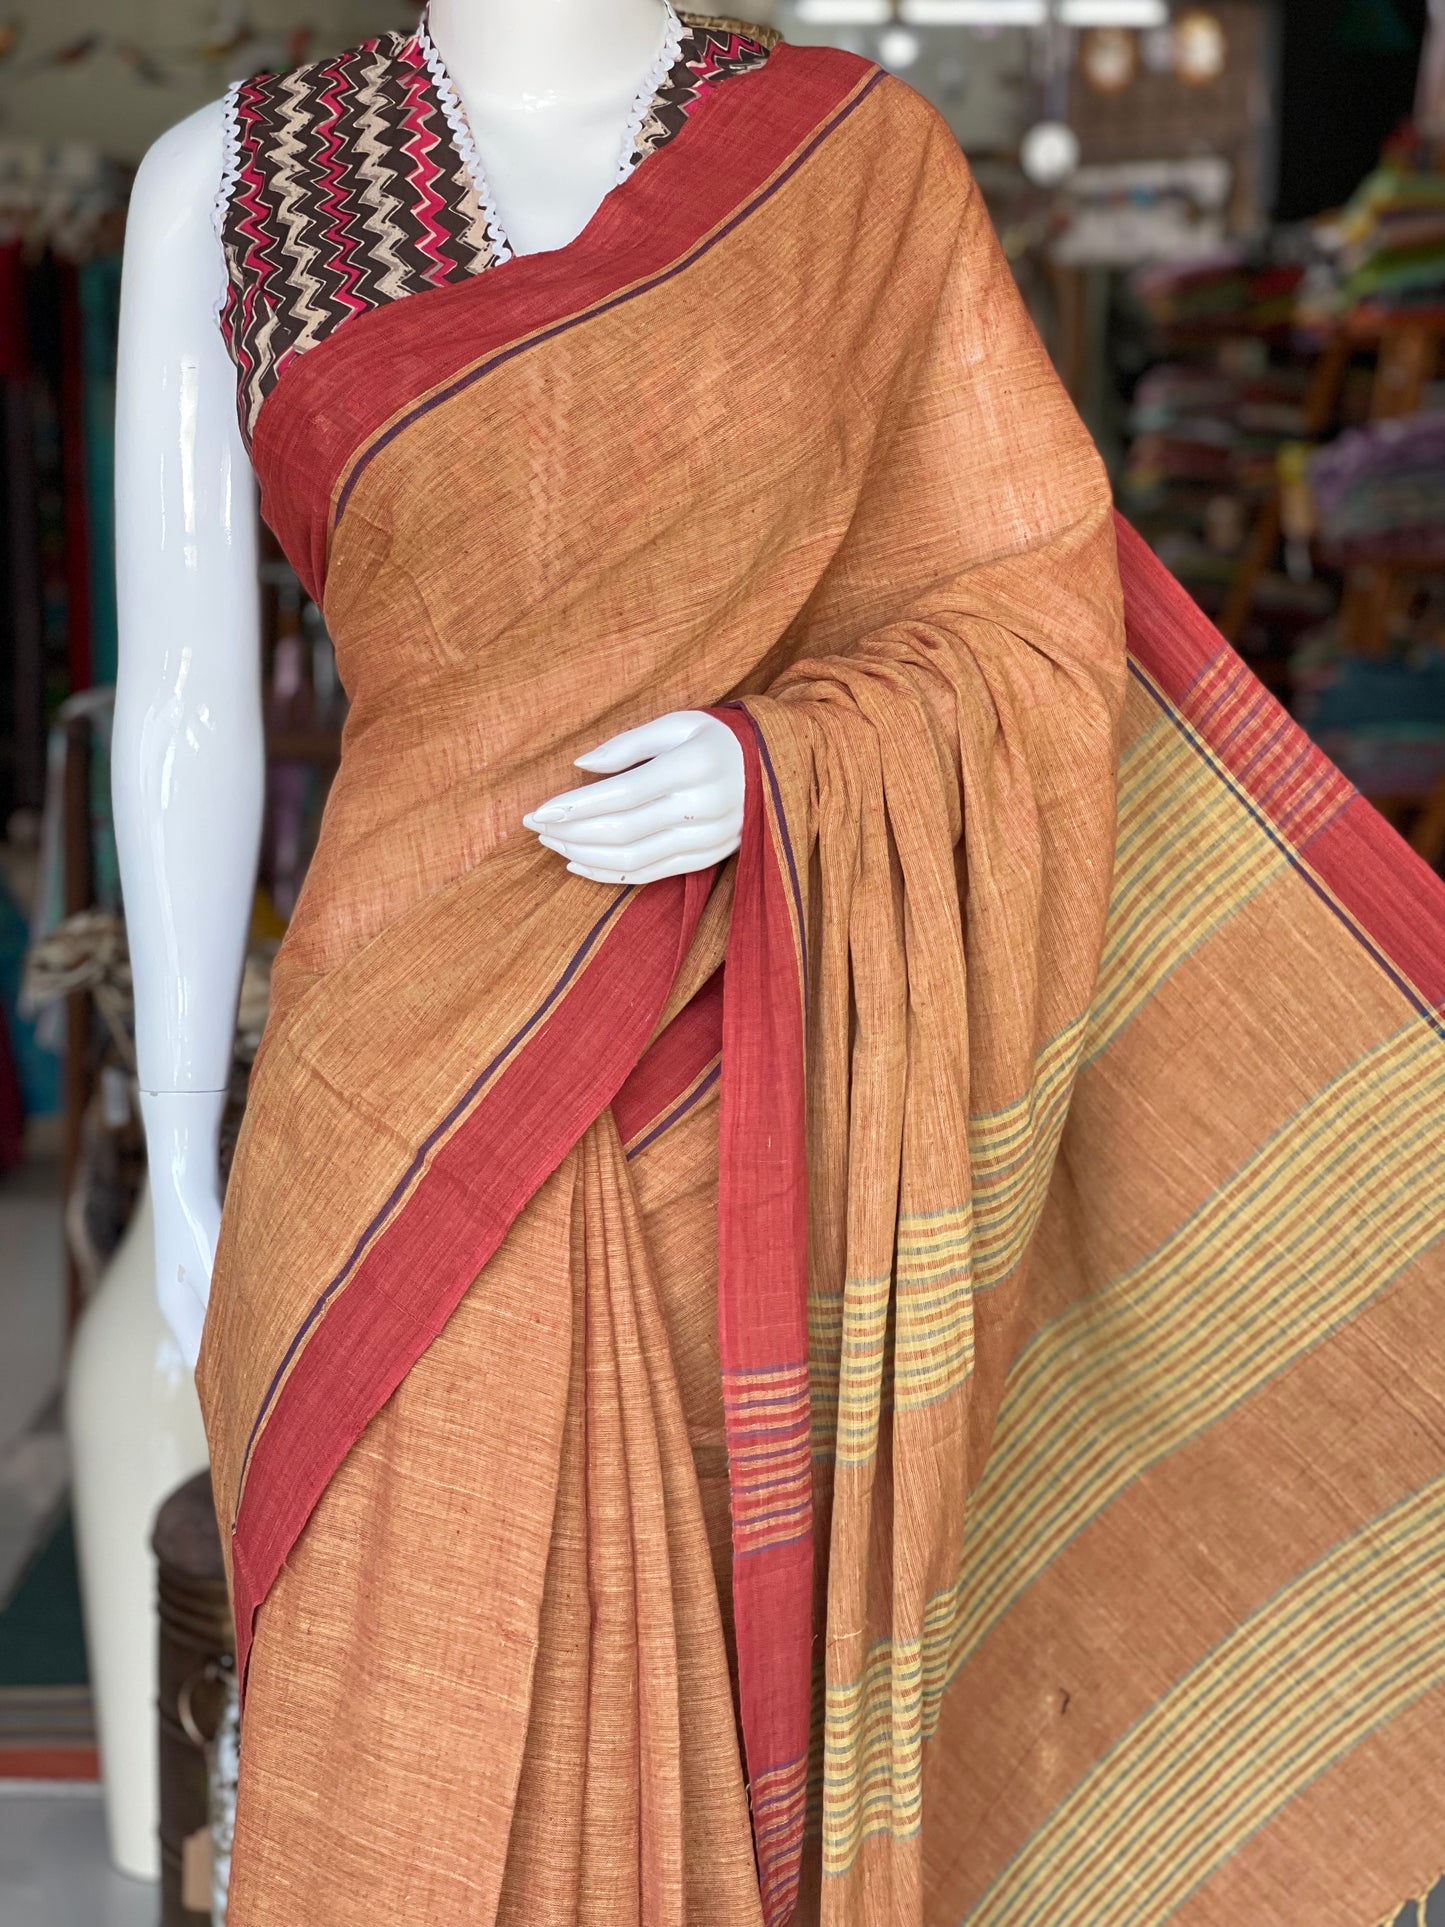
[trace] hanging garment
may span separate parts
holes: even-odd
[[[1302,736],[1112,511],[1103,470],[1028,323],[955,140],[909,88],[850,55],[683,20],[668,82],[685,101],[570,246],[512,258],[427,29],[235,95],[224,223],[242,404],[269,521],[324,611],[352,707],[318,850],[284,946],[228,1195],[200,1369],[246,1689],[231,1927],[774,1927],[1069,1927],[1281,1920],[1373,1927],[1440,1873],[1445,1762],[1445,1356],[1440,1348],[1445,891]],[[618,730],[683,707],[711,707],[738,735],[749,779],[742,849],[721,871],[629,890],[577,879],[518,826],[586,749]]]

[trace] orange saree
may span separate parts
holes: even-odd
[[[776,1927],[1132,1927],[1389,1921],[1445,1867],[1445,1356],[1440,1343],[1445,892],[1299,734],[1111,511],[1103,471],[1044,358],[949,131],[908,88],[847,54],[777,45],[709,93],[569,245],[367,307],[290,359],[248,416],[267,516],[325,612],[352,707],[320,846],[284,950],[229,1192],[199,1375],[229,1553],[245,1701],[231,1927]],[[719,874],[616,890],[570,876],[518,826],[595,741],[672,709],[714,707],[743,744],[749,791],[743,848]],[[332,144],[317,146],[313,236],[356,237]],[[349,68],[323,90],[344,133]],[[337,243],[332,293],[361,287]]]

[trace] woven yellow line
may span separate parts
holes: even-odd
[[[1061,1074],[1066,1075],[1078,1051],[1084,1018],[1081,1014],[1043,1044],[1037,1053],[1029,1089],[1018,1099],[995,1112],[974,1114],[969,1121],[970,1154],[979,1156],[990,1168],[1007,1169],[1004,1154],[1023,1150],[1036,1133],[1035,1114]],[[900,1217],[900,1226],[923,1236],[948,1211],[908,1212]]]
[[[883,1368],[892,1291],[891,1273],[883,1273],[870,1278],[848,1279],[844,1294],[836,1418],[835,1455],[839,1466],[866,1463],[874,1454],[878,1424],[885,1409]]]
[[[1057,1320],[1024,1354],[1011,1376],[990,1461],[978,1491],[960,1591],[959,1649],[969,1651],[1072,1536],[1134,1477],[1215,1419],[1362,1306],[1445,1231],[1445,1182],[1437,1118],[1445,1095],[1445,1054],[1421,1023],[1382,1046],[1341,1078],[1149,1261]]]
[[[824,1872],[832,1874],[846,1873],[865,1837],[884,1830],[899,1838],[916,1832],[921,1822],[923,1718],[921,1649],[918,1641],[873,1649],[862,1680],[828,1689],[822,1827]]]
[[[922,1642],[923,1737],[932,1733],[948,1682],[1055,1555],[1135,1477],[1208,1426],[1369,1301],[1445,1231],[1445,1174],[1440,1167],[1438,1116],[1445,1089],[1445,1054],[1422,1023],[1373,1050],[1314,1101],[1156,1255],[1042,1332],[1011,1374],[990,1461],[974,1501],[964,1563],[956,1585],[929,1603]],[[829,1704],[838,1709],[829,1743],[867,1755],[875,1743],[859,1713],[844,1730],[844,1710],[867,1705],[866,1679],[891,1664],[891,1643],[883,1640],[869,1655],[863,1682],[834,1689]]]
[[[883,1400],[882,1371],[890,1310],[895,1322],[891,1397],[898,1409],[917,1408],[949,1395],[966,1382],[973,1368],[974,1292],[995,1287],[1016,1265],[1034,1234],[1047,1191],[1082,1037],[1082,1019],[1049,1042],[1040,1053],[1031,1092],[1004,1111],[969,1122],[975,1202],[900,1218],[895,1275],[849,1281],[837,1316],[838,1394],[836,1409],[839,1463],[858,1464],[872,1455]],[[832,1313],[819,1307],[811,1329],[829,1349],[817,1362],[820,1386],[827,1386],[833,1343]]]
[[[1263,1607],[1180,1681],[1093,1769],[966,1916],[969,1927],[1153,1927],[1171,1917],[1197,1887],[1304,1788],[1369,1734],[1445,1681],[1445,1643],[1438,1638],[1438,1573],[1445,1550],[1445,1480],[1441,1478],[1368,1525]]]
[[[831,1452],[836,1436],[841,1463],[858,1464],[870,1458],[881,1412],[896,1391],[900,1404],[925,1405],[957,1388],[972,1370],[972,1294],[993,1287],[1014,1268],[1036,1229],[1064,1120],[1083,1033],[1082,1017],[1041,1048],[1029,1093],[1001,1111],[969,1120],[974,1202],[900,1215],[895,1279],[889,1274],[847,1279],[842,1298],[811,1297],[809,1316],[816,1449]],[[890,1310],[898,1313],[893,1384],[884,1391],[881,1372]]]
[[[815,1456],[832,1459],[836,1437],[844,1302],[839,1298],[810,1296],[808,1308],[812,1447]]]
[[[973,1212],[966,1205],[950,1219],[934,1222],[953,1226],[951,1235],[920,1240],[900,1226],[896,1258],[895,1341],[893,1367],[895,1409],[901,1410],[933,1402],[961,1386],[973,1371],[974,1325],[971,1255]]]
[[[1432,1111],[1445,1087],[1439,1066],[1424,1078],[1415,1051],[1399,1052],[1395,1064],[1358,1066],[1348,1091],[1337,1091],[1332,1131],[1308,1130],[1261,1174],[1217,1244],[1213,1220],[1230,1214],[1209,1210],[1159,1257],[1056,1322],[1024,1356],[1011,1379],[990,1464],[979,1491],[965,1576],[974,1644],[1063,1541],[1143,1467],[1221,1412],[1356,1309],[1445,1229],[1438,1179],[1409,1150],[1429,1143]],[[1310,1194],[1288,1202],[1287,1189],[1306,1155],[1315,1163]],[[1382,1250],[1362,1208],[1372,1199],[1390,1234]],[[1367,1116],[1373,1128],[1367,1145],[1352,1145],[1348,1137]],[[1286,1273],[1282,1289],[1270,1287],[1274,1270]],[[1007,1600],[993,1596],[1001,1580],[1010,1587]],[[1100,1457],[1101,1438],[1116,1455]]]
[[[1039,1055],[1030,1092],[1012,1112],[995,1118],[970,1120],[969,1135],[975,1225],[973,1259],[975,1289],[994,1290],[1016,1267],[1033,1236],[1044,1205],[1084,1043],[1084,1021],[1082,1017],[1049,1042]]]
[[[1129,774],[1121,796],[1114,884],[1101,967],[1091,1012],[1086,1054],[1091,1061],[1107,1048],[1180,964],[1263,888],[1287,869],[1285,856],[1231,793],[1221,788],[1214,771],[1170,725],[1162,722],[1131,746],[1125,759]],[[1188,849],[1188,863],[1179,863],[1179,849]]]

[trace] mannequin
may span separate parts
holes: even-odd
[[[205,108],[160,138],[140,167],[131,208],[123,282],[117,416],[117,468],[120,658],[113,753],[115,810],[136,990],[137,1055],[154,1199],[158,1299],[190,1362],[198,1355],[220,1216],[217,1149],[260,836],[264,783],[256,577],[258,530],[254,491],[236,414],[236,376],[215,320],[225,272],[213,218],[222,165],[223,119],[220,104]],[[461,95],[514,253],[559,247],[580,233],[614,180],[618,135],[667,23],[660,0],[434,0],[431,29]],[[712,866],[737,849],[743,813],[743,760],[734,734],[702,712],[675,712],[604,743],[577,764],[605,781],[540,802],[524,823],[576,873],[601,882],[643,883]]]

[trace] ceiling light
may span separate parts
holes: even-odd
[[[1046,121],[1033,126],[1024,136],[1020,152],[1021,165],[1026,177],[1036,185],[1045,188],[1057,188],[1077,170],[1081,155],[1079,138],[1069,125],[1058,122]]]
[[[880,64],[891,71],[898,72],[916,64],[922,50],[918,36],[903,26],[894,26],[886,30],[879,36],[878,47]]]
[[[826,26],[885,26],[893,19],[893,9],[890,0],[797,0],[796,17],[806,24]]]
[[[1060,0],[1059,17],[1064,25],[1076,27],[1123,27],[1147,30],[1167,25],[1169,17],[1168,0]]]
[[[1044,25],[1048,17],[1047,0],[902,0],[899,10],[901,19],[911,26],[1011,26],[1032,27]]]

